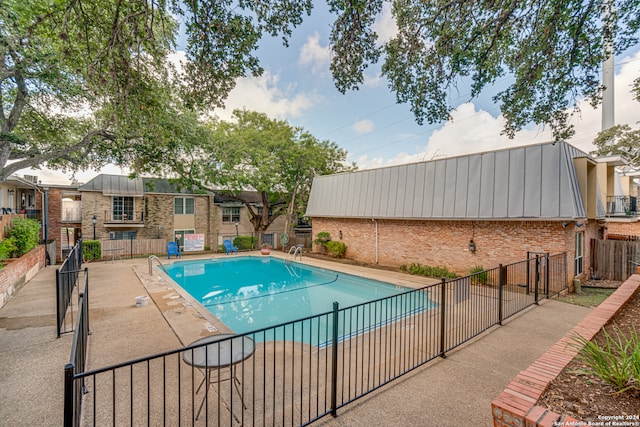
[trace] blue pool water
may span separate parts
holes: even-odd
[[[336,300],[342,308],[408,292],[407,288],[295,263],[286,263],[282,260],[270,257],[235,257],[211,260],[183,261],[167,266],[168,273],[174,281],[236,333],[243,333],[330,312]],[[420,293],[417,298],[412,296],[410,305],[391,299],[357,310],[355,314],[343,315],[339,325],[339,336],[344,336],[362,332],[432,306],[425,293]],[[321,345],[329,339],[331,331],[331,316],[321,316],[299,324],[263,334],[260,340],[287,339]]]

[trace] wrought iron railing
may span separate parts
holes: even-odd
[[[63,333],[70,332],[73,330],[67,330],[66,326],[67,312],[72,303],[72,297],[73,291],[78,281],[78,277],[82,264],[82,240],[79,240],[75,246],[71,250],[63,262],[60,268],[56,269],[56,299],[57,331],[58,338]],[[70,320],[73,324],[73,319]]]
[[[636,197],[624,196],[607,196],[607,203],[606,216],[634,216],[638,215],[637,202]]]
[[[139,223],[144,222],[144,211],[127,210],[121,211],[116,211],[110,210],[105,212],[103,217],[105,223]]]
[[[198,346],[174,350],[100,369],[76,373],[66,381],[75,383],[85,382],[88,395],[83,401],[76,401],[71,394],[64,398],[82,406],[82,422],[86,425],[169,425],[194,424],[201,405],[204,424],[233,425],[305,425],[330,414],[422,365],[448,352],[543,298],[566,288],[566,254],[533,258],[418,289],[370,302],[343,308],[334,303],[333,309],[321,314],[227,338],[232,354],[251,354],[223,367],[202,371],[184,361],[193,359]],[[234,346],[229,340],[247,336],[255,345],[255,349],[247,350],[245,340]],[[216,361],[221,359],[220,350],[207,349]],[[78,413],[78,408],[67,402],[69,412]],[[67,384],[65,390],[76,390]]]
[[[86,392],[84,380],[74,381],[74,377],[85,370],[87,353],[88,337],[90,333],[89,322],[89,282],[88,269],[84,269],[84,291],[79,293],[78,306],[78,314],[74,329],[75,331],[72,343],[71,353],[69,362],[65,367],[65,395],[68,399],[65,398],[64,421],[65,426],[73,425],[75,426],[79,425],[82,405],[82,396]]]

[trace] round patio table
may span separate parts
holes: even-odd
[[[241,383],[237,377],[236,372],[237,365],[251,357],[255,350],[255,343],[251,338],[244,336],[237,336],[234,334],[222,334],[205,337],[197,340],[188,345],[190,348],[182,352],[182,359],[187,364],[203,371],[204,377],[195,393],[197,394],[205,383],[207,383],[207,388],[213,384],[229,380],[233,382],[244,406],[242,394],[239,387]],[[211,373],[230,366],[231,370],[229,377],[220,378],[220,373]],[[195,419],[197,420],[207,397],[206,392],[199,408]]]

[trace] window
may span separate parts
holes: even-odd
[[[113,196],[113,201],[112,220],[134,220],[134,197],[117,196]]]
[[[262,206],[258,206],[260,207],[257,207],[257,213],[260,217],[261,216],[263,211],[263,207]],[[273,214],[273,209],[270,207],[268,211],[268,215],[270,218]]]
[[[195,230],[191,229],[189,230],[174,230],[174,240],[178,245],[179,247],[184,248],[184,235],[187,234],[195,234]]]
[[[109,232],[109,239],[112,240],[135,240],[136,238],[136,231],[117,231],[113,232]]]
[[[240,221],[240,207],[223,207],[222,214],[222,221],[225,222],[231,222],[235,223]]]
[[[576,232],[575,249],[575,263],[574,261],[575,276],[580,276],[583,272],[583,248],[584,232]]]
[[[195,213],[194,202],[194,198],[190,197],[175,197],[174,200],[174,214],[179,215],[187,214],[191,214],[191,215]]]

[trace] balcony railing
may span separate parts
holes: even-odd
[[[82,212],[81,208],[63,208],[62,211],[62,219],[61,217],[62,222],[81,222],[82,220]]]
[[[637,204],[637,198],[628,196],[608,196],[607,199],[607,207],[606,216],[634,216],[638,215]]]
[[[118,223],[116,224],[137,223],[142,223],[144,220],[143,216],[143,211],[132,211],[128,210],[123,212],[105,211],[104,217],[107,224],[111,224]]]

